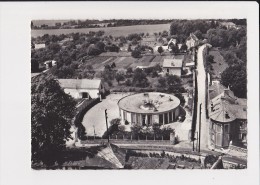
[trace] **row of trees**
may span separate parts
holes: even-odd
[[[154,123],[150,126],[145,127],[138,124],[135,124],[131,126],[131,131],[125,131],[125,126],[123,125],[121,125],[121,120],[118,118],[115,119],[111,120],[110,125],[111,125],[108,130],[108,133],[107,131],[103,134],[102,138],[106,138],[109,136],[113,138],[119,137],[123,137],[128,139],[132,138],[133,139],[138,139],[145,140],[146,138],[149,139],[157,139],[161,140],[162,138],[166,140],[169,140],[170,138],[170,133],[174,133],[176,131],[175,130],[169,127],[166,127],[160,128],[162,124]]]

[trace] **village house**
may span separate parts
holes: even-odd
[[[45,61],[44,64],[47,70],[48,69],[49,69],[54,66],[57,65],[57,62],[53,60],[47,60],[49,61]]]
[[[58,79],[58,83],[59,82],[61,87],[64,89],[65,93],[66,93],[72,96],[73,98],[78,99],[83,99],[81,98],[88,99],[101,98],[101,97],[105,92],[104,85],[103,85],[101,80],[99,79]]]
[[[237,29],[236,23],[235,25],[233,22],[220,22],[220,25],[228,29],[234,28]]]
[[[165,75],[167,74],[172,75],[176,75],[180,77],[181,75],[181,73],[183,65],[183,58],[175,58],[171,59],[164,59],[162,69],[163,67],[163,74]]]
[[[35,49],[39,49],[44,48],[46,47],[45,43],[41,43],[33,45],[35,46]]]
[[[190,33],[190,35],[186,40],[186,44],[188,49],[192,48],[198,45],[199,43],[199,39],[192,33]]]
[[[247,99],[237,98],[232,91],[228,88],[226,88],[218,82],[214,82],[209,88],[209,107],[210,129],[210,137],[211,145],[217,148],[226,148],[232,145],[242,147],[246,147],[247,143]]]

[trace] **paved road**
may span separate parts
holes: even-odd
[[[200,104],[202,104],[201,115],[201,149],[207,149],[208,143],[209,129],[206,117],[205,103],[206,91],[206,83],[205,85],[206,78],[206,74],[203,61],[203,51],[206,47],[206,45],[202,45],[204,46],[199,47],[197,54],[197,70],[198,92],[198,111],[197,118],[196,131],[199,131],[199,128]]]

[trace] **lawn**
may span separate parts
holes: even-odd
[[[228,66],[228,65],[224,60],[223,56],[221,55],[219,50],[215,48],[213,48],[209,51],[209,55],[210,55],[214,56],[214,63],[212,63],[213,69],[213,76],[211,77],[215,78],[219,78],[217,79],[221,78],[221,74]]]

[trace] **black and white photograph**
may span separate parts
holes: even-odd
[[[98,20],[86,19],[82,20],[31,20],[31,83],[32,168],[37,169],[176,169],[244,169],[247,165],[247,73],[246,69],[247,59],[247,19],[171,19],[118,19]]]
[[[259,96],[259,47],[259,29],[253,16],[259,14],[259,4],[242,2],[240,7],[231,3],[203,2],[186,2],[111,2],[83,2],[29,3],[23,7],[29,11],[20,14],[27,16],[25,25],[19,22],[15,25],[24,29],[17,28],[6,48],[15,46],[14,40],[20,43],[23,36],[18,34],[20,30],[25,36],[23,55],[14,54],[16,49],[12,48],[13,52],[5,52],[1,49],[1,90],[1,114],[9,119],[14,118],[12,129],[5,130],[7,122],[1,124],[1,144],[9,145],[14,160],[21,150],[26,150],[26,170],[35,177],[47,172],[82,174],[94,174],[111,173],[136,173],[140,175],[149,171],[153,174],[165,172],[169,175],[176,173],[190,174],[199,179],[209,172],[211,183],[216,185],[214,171],[224,173],[226,178],[235,173],[247,174],[248,170],[257,172],[254,163],[259,163]],[[9,12],[3,7],[10,8],[15,4],[0,3],[0,10],[10,16],[10,21],[5,20],[0,24],[7,27],[1,34],[2,43],[6,43],[7,39],[4,33],[9,31],[15,17],[14,12]],[[9,71],[7,79],[4,66],[12,60],[16,60],[9,69],[16,68],[13,72]],[[16,128],[17,124],[24,125],[25,132]],[[14,110],[7,114],[4,104]],[[5,149],[1,147],[1,156],[7,156]],[[8,85],[2,86],[3,81],[7,82],[10,76],[11,80]],[[241,12],[241,6],[249,7],[245,12]],[[66,183],[77,182],[76,178]],[[234,11],[228,11],[229,7],[234,7]],[[0,12],[0,21],[4,19]],[[18,138],[15,132],[20,132]],[[2,184],[8,184],[6,179]],[[8,57],[15,58],[7,61]],[[24,89],[26,93],[20,94]],[[22,144],[25,139],[26,146]],[[249,8],[253,10],[251,14]]]

